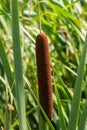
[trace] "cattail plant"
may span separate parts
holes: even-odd
[[[47,36],[43,33],[42,33],[38,34],[38,35],[36,39],[36,56],[37,68],[38,78],[39,94],[40,103],[47,115],[50,120],[52,119],[53,109],[52,93],[52,82],[51,75],[50,60],[49,49]]]

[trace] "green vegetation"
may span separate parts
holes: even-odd
[[[86,34],[87,30],[87,4],[86,0],[0,0],[0,129],[9,130],[87,130],[87,60],[86,56],[87,48],[87,38]],[[53,99],[53,119],[51,122],[44,111],[39,102],[38,95],[37,69],[36,64],[36,37],[40,32],[41,30],[47,34],[49,40],[50,56],[52,72],[52,77]],[[45,118],[46,122],[41,117],[40,111],[42,111]]]

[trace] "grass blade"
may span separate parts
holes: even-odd
[[[58,82],[60,86],[61,85],[63,87],[60,89],[63,89],[63,93],[64,91],[67,99],[72,99],[72,93],[69,91],[67,86],[66,86],[58,72],[59,70],[58,69],[54,67],[53,69],[58,78]]]
[[[1,38],[0,39],[0,57],[2,61],[4,67],[7,77],[10,87],[12,87],[14,82],[11,71],[7,58],[3,45],[3,42]]]
[[[77,123],[79,110],[80,102],[81,93],[82,85],[81,86],[82,81],[84,68],[86,55],[87,47],[87,34],[86,37],[84,45],[82,54],[80,64],[78,69],[77,76],[75,84],[74,94],[73,98],[72,103],[71,111],[69,119],[69,125],[68,130],[76,130],[76,125]],[[76,116],[73,116],[74,115]]]
[[[62,130],[66,130],[66,127],[63,114],[61,101],[60,100],[59,94],[56,86],[54,87],[57,100],[57,106],[60,120],[60,126]]]
[[[79,124],[78,130],[84,130],[86,121],[87,115],[87,99],[83,110]]]
[[[27,130],[26,120],[25,107],[25,96],[23,83],[22,70],[21,52],[20,43],[20,38],[19,27],[18,12],[18,4],[17,2],[19,1],[15,0],[12,0],[12,30],[13,46],[14,62],[15,76],[16,88],[16,92],[17,102],[18,110],[19,126],[19,130]]]

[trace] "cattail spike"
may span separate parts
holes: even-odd
[[[39,95],[40,103],[47,115],[50,120],[52,119],[53,112],[53,108],[52,93],[52,82],[51,75],[50,60],[49,49],[47,36],[43,33],[41,33],[37,36],[36,41],[36,57],[37,67],[38,79],[39,91]]]

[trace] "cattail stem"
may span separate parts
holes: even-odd
[[[41,33],[37,36],[36,41],[36,57],[37,67],[38,79],[39,91],[39,95],[40,103],[47,115],[50,120],[52,119],[53,112],[53,108],[52,93],[52,82],[51,75],[50,62],[49,49],[47,36],[43,33]]]

